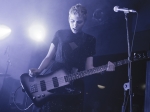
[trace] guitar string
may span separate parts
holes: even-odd
[[[102,65],[104,66],[96,67],[94,68],[96,69],[90,69],[83,72],[84,71],[78,72],[79,74],[78,73],[78,77],[80,73],[83,75],[82,76],[77,78],[80,78],[85,77],[83,76],[87,74],[87,77],[89,75],[91,75],[91,73],[91,72],[95,72],[93,73],[92,74],[97,73],[101,72],[106,70],[107,66],[108,65]],[[45,82],[47,86],[46,87],[54,89],[55,88],[54,85],[53,80],[51,79]],[[64,77],[60,77],[56,79],[60,80],[59,81],[59,83],[64,83],[65,81]],[[75,79],[73,78],[69,79],[70,81],[73,80],[77,79],[76,75],[77,73],[75,73],[71,75],[66,75],[72,77],[73,77],[74,75]],[[39,83],[35,84],[39,87],[37,88],[41,88],[41,84]],[[90,73],[88,74],[87,73],[87,72]],[[82,74],[82,73],[83,73],[84,74]]]
[[[84,77],[85,74],[87,76],[95,73],[99,73],[105,71],[107,68],[107,64],[102,66],[101,66],[93,68],[94,69],[90,69],[85,71],[78,72],[71,75],[66,75],[71,78],[67,79],[70,81],[78,79]],[[53,80],[51,79],[45,82],[47,86],[46,87],[54,89],[55,88],[54,85]],[[125,59],[120,61],[114,62],[115,66],[117,66],[122,65],[127,63],[127,59]],[[61,83],[65,83],[63,82],[67,83],[66,82],[64,78],[66,76],[61,77],[57,78],[59,81],[57,82]],[[37,88],[41,88],[41,84],[39,83],[35,84],[39,87]]]

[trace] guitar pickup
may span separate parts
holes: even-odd
[[[32,85],[30,88],[30,92],[33,93],[38,92],[38,89],[36,84]]]
[[[40,83],[41,91],[45,91],[46,89],[46,84],[44,80],[40,81]]]
[[[53,77],[52,79],[54,87],[59,87],[59,85],[57,77]]]

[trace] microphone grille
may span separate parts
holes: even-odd
[[[118,11],[119,6],[116,6],[113,8],[115,12],[119,12]]]

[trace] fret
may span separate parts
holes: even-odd
[[[86,76],[88,74],[88,70],[85,70],[84,75]]]
[[[73,80],[75,80],[75,73],[71,74],[72,81]]]
[[[98,67],[96,67],[98,73],[99,71],[100,73],[100,68]]]
[[[80,76],[81,78],[84,77],[84,74],[82,70],[80,73]]]
[[[97,69],[94,69],[94,73],[97,73]]]
[[[81,71],[80,74],[81,78],[84,77],[84,71]]]
[[[104,65],[100,67],[100,72],[102,72],[106,70],[107,69],[107,65]]]
[[[89,75],[93,74],[93,69],[90,69],[89,71]]]
[[[122,60],[122,63],[125,64],[128,62],[126,60]]]
[[[80,77],[80,72],[77,72],[76,75],[76,79],[79,79]]]
[[[126,65],[128,62],[128,60],[126,59],[124,59]]]
[[[98,73],[101,72],[101,66],[96,68],[98,68]]]
[[[96,73],[96,69],[94,67],[93,70],[93,74]]]
[[[100,73],[102,69],[102,67],[101,66],[97,68],[99,69]]]
[[[96,73],[99,73],[99,67],[96,67]]]
[[[79,77],[82,78],[83,77],[82,70],[79,74]]]
[[[88,74],[89,76],[92,72],[92,69],[88,69],[87,73],[88,72],[87,76]]]
[[[70,82],[69,81],[77,79],[82,78],[86,76],[91,75],[97,73],[103,72],[103,71],[107,70],[107,66],[109,65],[105,64],[107,65],[98,66],[100,67],[95,67],[95,68],[82,71],[71,74],[70,74],[66,77],[67,76],[64,77],[66,82]],[[128,63],[128,60],[126,59],[122,60],[116,62],[114,62],[112,63],[116,66],[120,66]]]
[[[117,63],[117,66],[120,66],[121,64],[119,60]]]
[[[125,60],[121,60],[122,65],[125,64]]]
[[[117,63],[115,62],[112,63],[116,66],[117,66]]]
[[[124,64],[124,60],[122,60],[120,62],[122,66]]]
[[[109,65],[103,65],[103,71],[107,70],[107,66]]]
[[[116,62],[116,66],[120,66],[128,63],[128,60],[126,59],[119,61]]]
[[[79,73],[80,74],[78,71],[76,74],[76,79],[79,79],[80,77]]]
[[[123,65],[123,61],[121,60],[122,61],[118,61],[117,64],[119,66]]]
[[[82,75],[80,71],[78,74],[79,79],[80,78],[82,78]]]
[[[86,76],[85,75],[84,71],[81,72],[82,77]]]

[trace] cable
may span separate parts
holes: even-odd
[[[138,16],[138,12],[136,12],[137,16],[135,26],[133,34],[133,37],[131,47],[131,54],[132,52],[133,46],[134,36],[135,38],[135,33],[137,25]]]
[[[124,111],[126,110],[129,97],[129,95],[126,100],[125,106],[125,110]]]
[[[28,110],[33,104],[32,102],[27,108],[23,109],[22,109],[19,107],[18,106],[16,103],[15,99],[16,93],[17,92],[20,87],[21,89],[21,86],[19,86],[15,91],[13,97],[13,102],[17,108],[18,109],[22,111]]]

